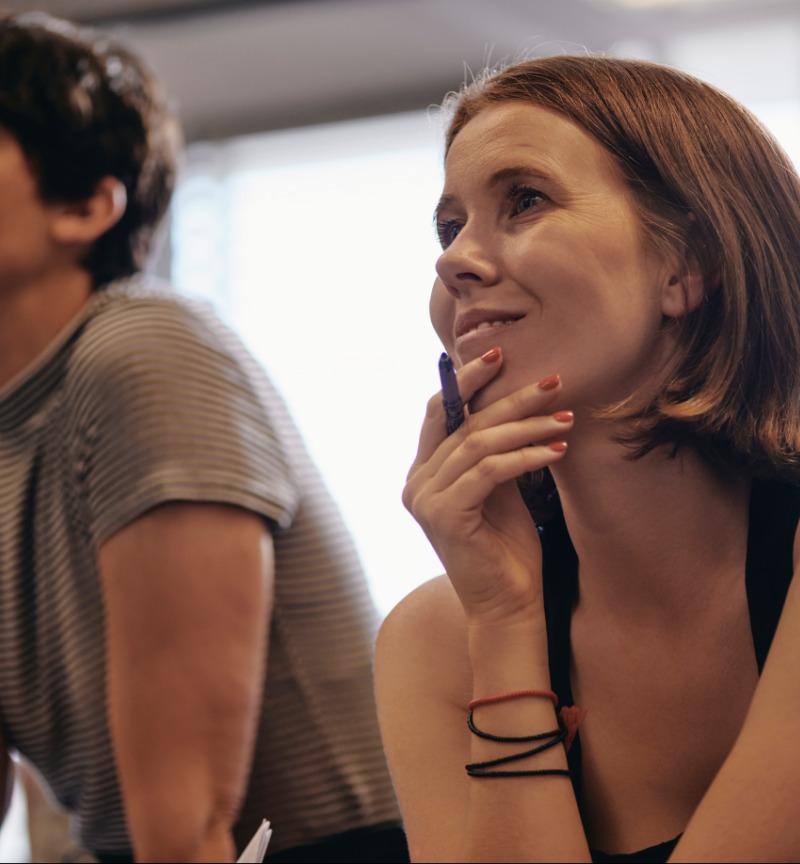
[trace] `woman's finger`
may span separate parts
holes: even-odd
[[[459,478],[481,463],[498,456],[510,454],[520,450],[526,450],[535,445],[547,444],[560,438],[572,428],[574,417],[570,411],[560,411],[550,415],[539,415],[494,426],[469,431],[432,471],[425,472],[430,481],[430,491],[435,494],[454,485]]]
[[[429,401],[416,458],[409,472],[409,479],[424,465],[430,472],[435,472],[446,458],[469,436],[478,431],[544,414],[549,404],[554,401],[561,391],[560,377],[552,375],[535,384],[522,388],[473,414],[447,439],[447,446],[441,446],[447,436],[444,410],[441,401],[441,394],[437,394]],[[465,402],[470,399],[497,374],[502,358],[498,350],[497,355],[484,360],[492,351],[465,366],[458,373],[459,387]],[[522,443],[531,443],[539,438],[534,438]]]
[[[480,460],[462,474],[448,488],[435,490],[422,483],[416,495],[412,484],[404,494],[404,503],[414,517],[426,531],[432,525],[437,525],[436,533],[439,537],[446,536],[468,535],[486,500],[495,489],[527,472],[533,472],[549,466],[563,458],[567,450],[567,443],[561,439],[550,443],[523,447],[508,452],[492,454]]]
[[[417,465],[427,462],[442,442],[447,437],[446,420],[441,391],[429,399],[423,424],[417,453],[409,474],[413,473]],[[481,357],[468,363],[458,371],[458,385],[462,400],[466,404],[479,389],[484,386],[498,374],[503,362],[502,352],[498,349],[491,349]]]

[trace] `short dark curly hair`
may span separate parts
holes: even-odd
[[[84,263],[96,289],[109,281],[136,273],[144,267],[154,233],[170,202],[182,140],[178,123],[168,107],[161,85],[138,55],[106,36],[42,13],[0,16],[0,125],[17,139],[37,180],[41,199],[49,203],[74,202],[90,198],[102,177],[113,176],[125,185],[128,206],[119,221],[96,241]]]

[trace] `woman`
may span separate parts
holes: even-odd
[[[455,96],[446,142],[446,181],[435,219],[443,250],[430,303],[434,327],[457,365],[467,422],[448,436],[440,396],[431,399],[403,498],[441,558],[448,574],[419,587],[388,616],[378,640],[376,671],[382,729],[414,861],[800,860],[800,824],[794,808],[800,792],[800,588],[790,588],[798,554],[800,408],[800,183],[788,159],[758,122],[729,97],[680,72],[653,64],[589,56],[563,56],[522,62],[480,79]]]

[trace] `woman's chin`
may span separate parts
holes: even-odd
[[[468,405],[470,413],[475,413],[483,409],[514,392],[520,385],[512,384],[503,374],[504,370],[501,370],[497,377],[493,379],[477,392],[469,402]]]

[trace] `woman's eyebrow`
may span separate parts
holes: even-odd
[[[512,179],[524,176],[531,177],[547,181],[548,177],[539,170],[535,169],[529,165],[517,165],[503,168],[492,173],[489,180],[489,186],[493,188],[506,182]]]
[[[548,181],[550,178],[540,170],[536,169],[529,165],[515,165],[498,169],[489,176],[488,186],[493,189],[513,179],[523,177],[534,178],[538,180]],[[439,199],[433,213],[433,224],[437,225],[440,219],[441,212],[452,205],[456,199],[454,195],[444,194]]]

